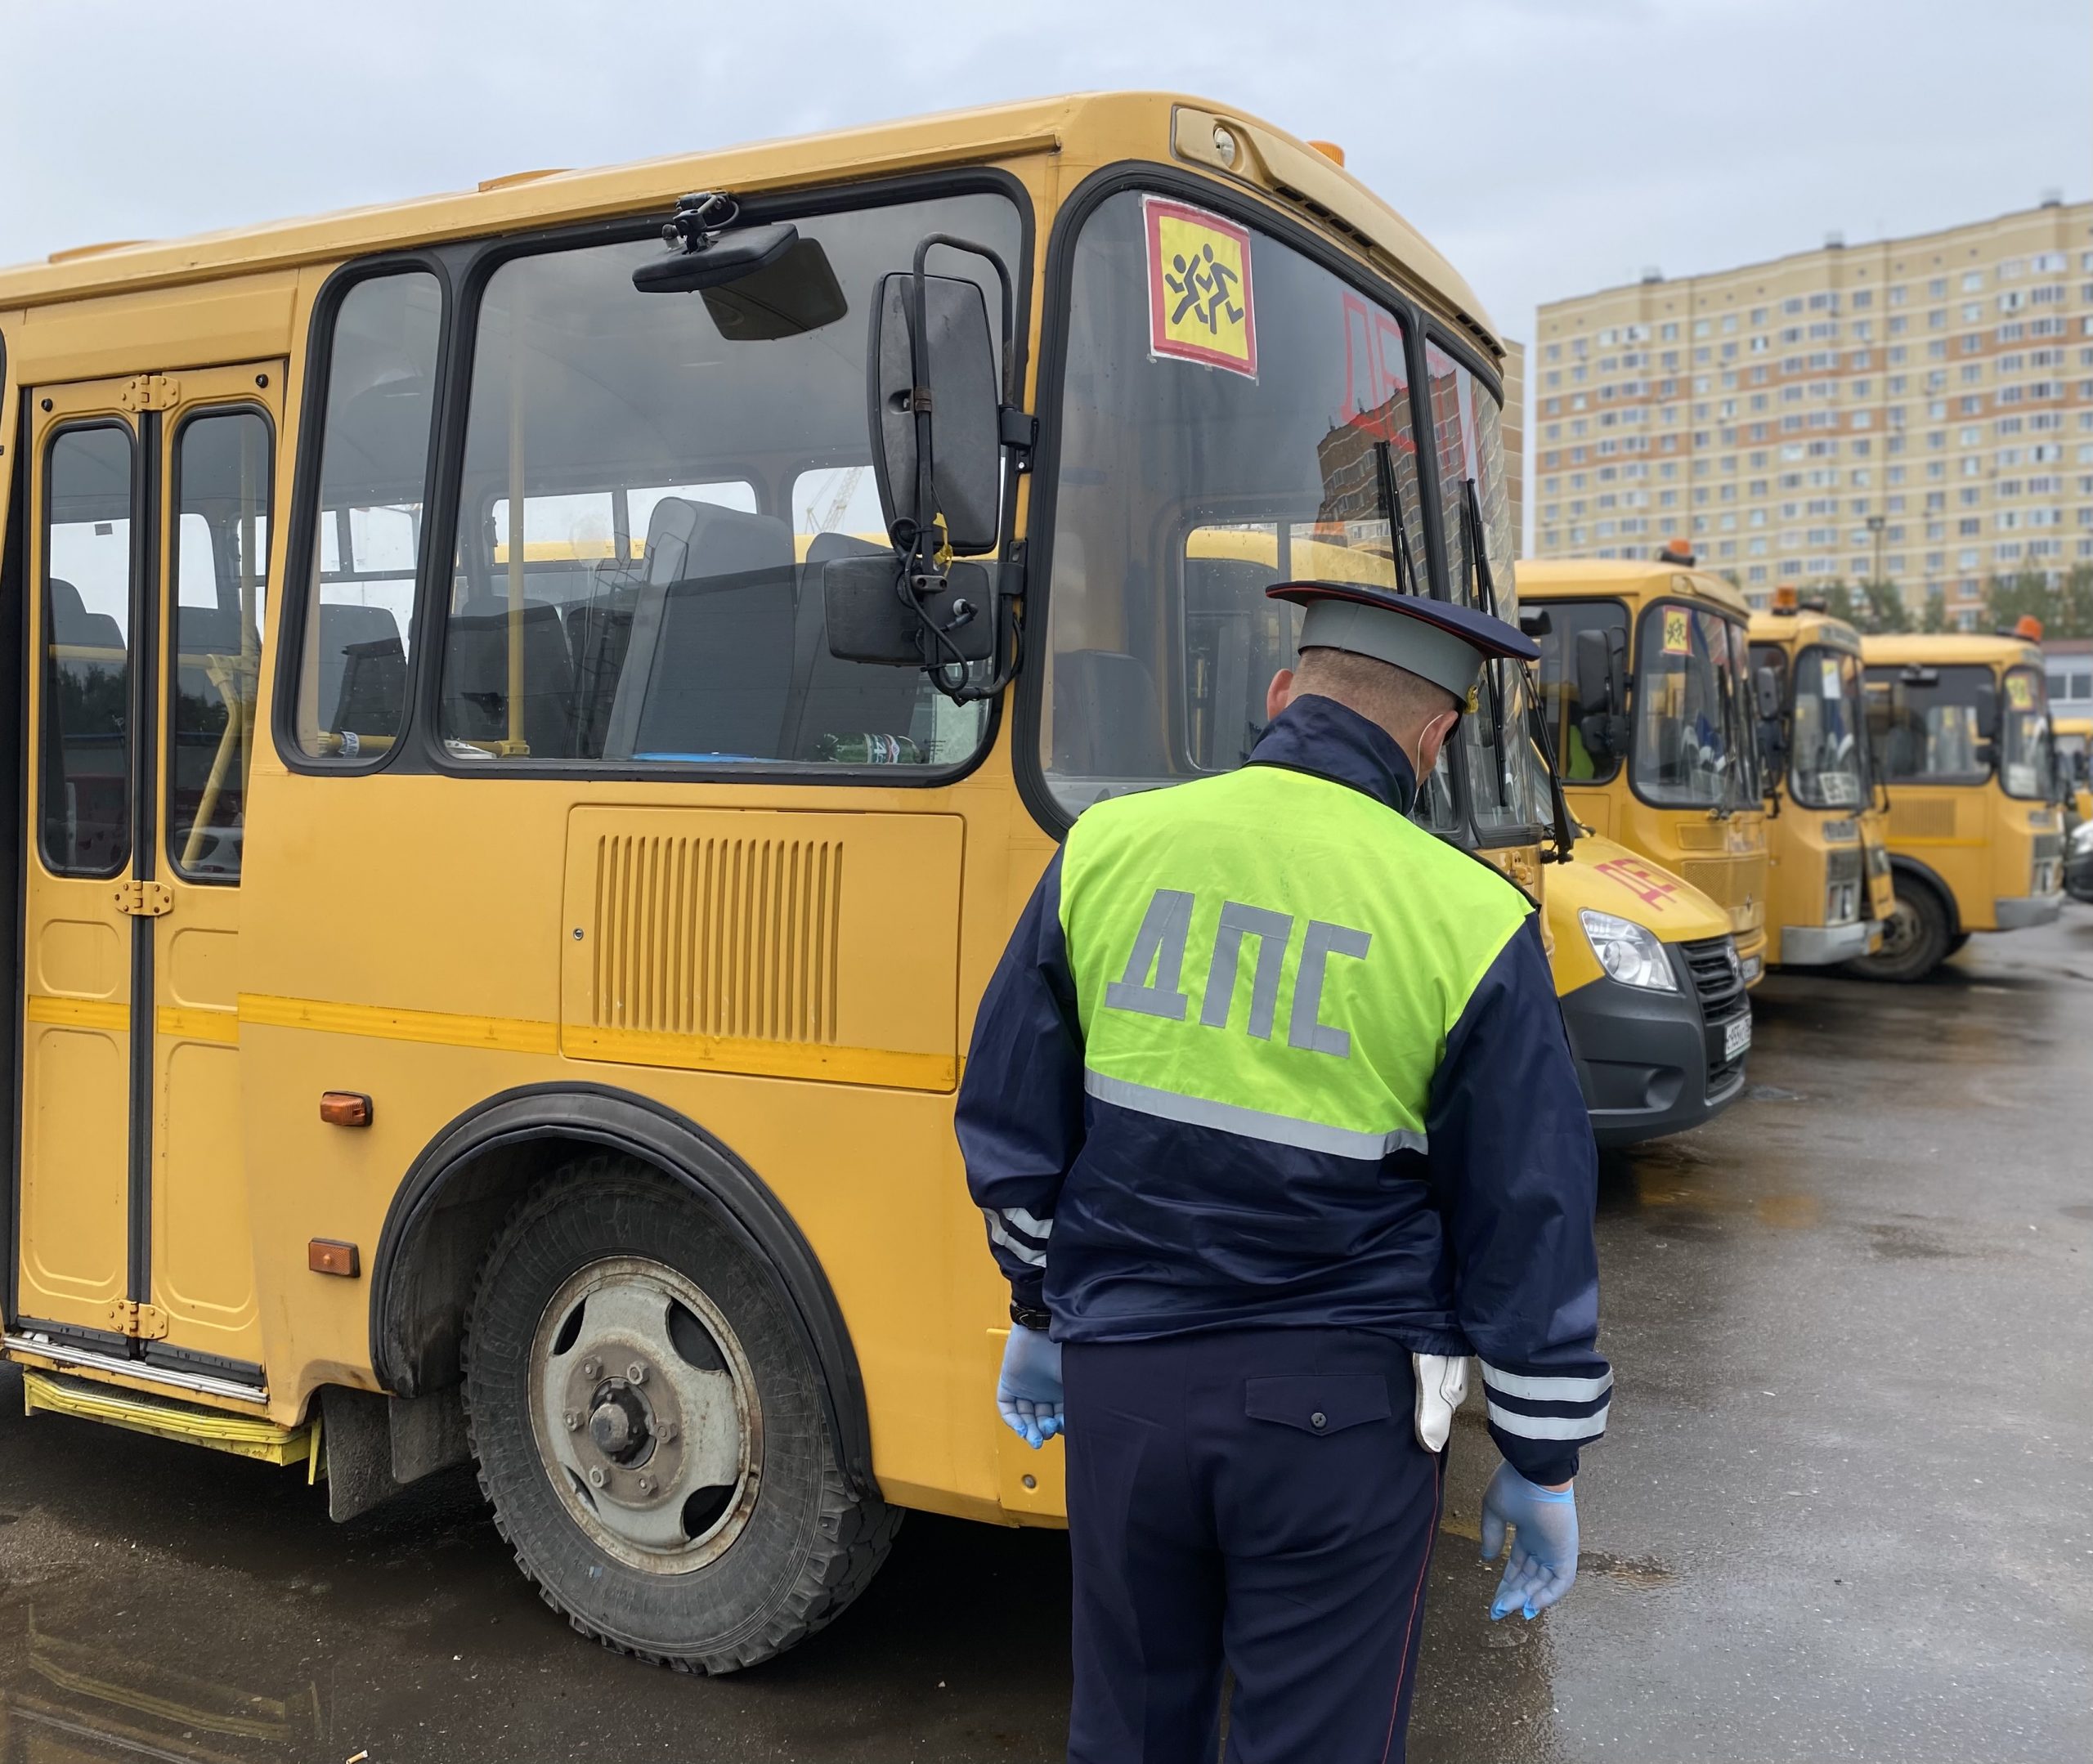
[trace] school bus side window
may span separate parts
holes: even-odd
[[[413,271],[371,277],[349,288],[334,311],[326,381],[318,495],[295,703],[297,745],[307,756],[369,759],[389,749],[405,725],[406,661],[415,640],[412,614],[420,549],[441,298],[435,278],[426,271]]]
[[[257,411],[238,410],[202,414],[185,423],[176,441],[177,532],[175,561],[174,638],[168,660],[168,851],[176,870],[193,880],[235,881],[240,875],[267,591],[271,439],[268,421]]]
[[[754,308],[728,289],[662,293],[635,289],[633,272],[661,255],[657,236],[511,257],[486,278],[477,316],[437,731],[451,761],[475,768],[519,762],[750,768],[952,764],[970,758],[988,725],[985,705],[951,705],[918,670],[845,662],[829,654],[818,563],[890,549],[872,492],[865,405],[867,318],[880,275],[908,266],[917,240],[936,231],[978,240],[1017,261],[1020,217],[1007,198],[981,193],[806,217],[794,223],[834,277],[842,304]],[[1002,300],[992,270],[975,259],[939,255],[934,270],[979,280],[992,312]]]
[[[53,874],[83,876],[117,875],[130,856],[130,628],[133,578],[133,441],[128,430],[113,423],[62,430],[52,441],[47,455],[44,571],[43,713],[44,723],[40,835],[44,864]]]

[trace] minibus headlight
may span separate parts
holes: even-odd
[[[2071,849],[2073,854],[2079,857],[2093,856],[2093,820],[2082,823],[2073,831],[2070,840]]]
[[[1656,991],[1677,991],[1677,982],[1661,941],[1645,926],[1611,915],[1588,909],[1580,911],[1580,922],[1595,956],[1610,977],[1625,984]]]

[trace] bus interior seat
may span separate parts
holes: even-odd
[[[405,700],[405,653],[392,612],[385,607],[322,601],[318,625],[318,728],[339,732],[347,727],[360,733],[394,733],[402,725]],[[353,705],[355,719],[347,717]]]
[[[87,612],[79,589],[68,580],[49,577],[50,642],[73,647],[110,649],[121,655],[128,647],[123,628],[111,614]]]
[[[1055,656],[1053,769],[1078,776],[1164,777],[1172,775],[1161,731],[1159,698],[1149,667],[1136,656],[1114,651],[1073,650]]]
[[[631,616],[629,656],[619,674],[603,750],[607,758],[710,756],[766,759],[778,757],[782,719],[791,679],[796,576],[792,534],[784,520],[675,498],[663,498],[650,516],[644,580]]]
[[[441,728],[446,738],[481,742],[504,741],[510,734],[508,705],[510,610],[505,596],[491,594],[473,597],[453,613],[446,627]],[[569,758],[574,751],[576,680],[560,607],[545,601],[526,600],[521,618],[525,687],[521,732],[532,757]]]
[[[798,598],[793,684],[781,756],[801,760],[816,759],[822,736],[866,733],[905,736],[911,732],[923,692],[921,670],[849,661],[833,656],[827,648],[825,598],[819,566],[831,561],[860,556],[891,556],[890,548],[842,533],[824,532],[815,535],[808,547]]]

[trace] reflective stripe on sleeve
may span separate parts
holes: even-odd
[[[1403,1127],[1382,1133],[1347,1129],[1157,1089],[1086,1070],[1085,1090],[1098,1100],[1133,1111],[1190,1126],[1209,1128],[1264,1142],[1338,1157],[1377,1162],[1398,1150],[1427,1151],[1427,1135]]]
[[[1484,1381],[1490,1389],[1510,1396],[1535,1401],[1568,1404],[1590,1402],[1604,1395],[1612,1388],[1614,1379],[1611,1369],[1601,1377],[1530,1377],[1503,1371],[1483,1359],[1480,1363]]]
[[[1029,1265],[1043,1269],[1046,1260],[1045,1251],[1026,1242],[1006,1229],[1002,1218],[993,1210],[983,1209],[989,1236],[994,1244],[1006,1250]]]
[[[1009,1224],[1031,1236],[1043,1241],[1051,1237],[1053,1222],[1051,1218],[1040,1219],[1022,1207],[1002,1208],[1002,1216]]]
[[[1491,1401],[1486,1406],[1490,1421],[1508,1434],[1530,1439],[1558,1441],[1583,1441],[1597,1439],[1604,1430],[1611,1405],[1603,1406],[1591,1415],[1571,1417],[1534,1416],[1506,1409]]]

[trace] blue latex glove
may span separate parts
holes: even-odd
[[[1014,1323],[1009,1333],[997,1388],[997,1406],[1005,1423],[1035,1449],[1064,1430],[1061,1348],[1044,1332]]]
[[[1528,1480],[1506,1463],[1500,1465],[1484,1493],[1481,1522],[1481,1560],[1493,1561],[1505,1546],[1508,1526],[1515,1531],[1499,1586],[1490,1605],[1493,1622],[1519,1609],[1528,1621],[1566,1595],[1575,1579],[1578,1551],[1578,1527],[1573,1488],[1554,1492]]]

